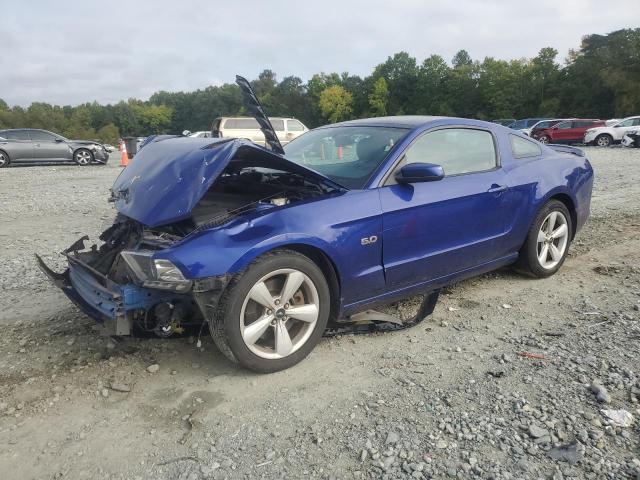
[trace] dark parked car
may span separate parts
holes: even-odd
[[[495,119],[491,121],[494,123],[499,124],[504,126],[508,126],[517,121],[515,120],[517,119],[508,118],[504,118],[506,119]]]
[[[113,225],[102,234],[100,248],[84,248],[85,236],[65,251],[69,268],[58,275],[38,259],[41,269],[86,313],[120,336],[130,334],[134,328],[164,336],[181,331],[184,324],[207,325],[216,345],[230,359],[261,373],[289,368],[307,356],[327,329],[338,332],[378,323],[399,327],[387,316],[366,311],[375,305],[423,293],[427,299],[410,326],[432,311],[437,293],[443,286],[511,264],[531,276],[542,278],[554,274],[565,261],[570,243],[588,218],[594,172],[580,149],[564,146],[549,147],[494,123],[459,118],[408,116],[356,120],[317,128],[293,140],[283,150],[265,115],[259,118],[270,150],[244,139],[220,139],[161,136],[149,141],[112,185],[112,198],[119,213]]]
[[[571,119],[559,123],[552,127],[540,130],[537,139],[542,143],[565,143],[569,144],[574,143],[582,143],[586,132],[588,129],[605,125],[604,121],[596,119]]]
[[[0,167],[6,167],[13,163],[34,162],[50,162],[73,161],[79,165],[88,165],[95,162],[104,164],[108,161],[109,155],[105,148],[99,143],[94,141],[70,140],[49,131],[37,129],[9,129],[0,131]]]

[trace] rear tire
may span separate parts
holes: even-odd
[[[80,148],[74,152],[73,157],[75,163],[81,166],[85,166],[89,165],[94,162],[94,157],[92,152],[88,149]]]
[[[9,166],[11,162],[8,154],[2,150],[0,150],[0,168],[4,168]]]
[[[613,139],[610,135],[606,134],[602,134],[597,136],[595,140],[595,144],[600,147],[608,147],[613,143]]]
[[[304,359],[319,341],[326,327],[330,311],[330,291],[326,280],[320,268],[306,256],[291,250],[278,250],[259,257],[242,272],[232,279],[219,302],[216,314],[209,322],[211,335],[219,349],[230,359],[255,372],[270,373],[289,368]]]
[[[543,278],[548,277],[556,273],[565,261],[573,234],[573,227],[570,213],[567,208],[561,201],[552,200],[543,206],[536,216],[530,228],[523,246],[520,251],[520,256],[515,268],[520,272],[536,278]]]

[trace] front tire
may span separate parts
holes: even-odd
[[[549,277],[557,272],[564,262],[567,256],[573,232],[573,227],[570,213],[567,208],[561,201],[551,200],[539,211],[530,228],[525,243],[520,252],[520,257],[516,268],[524,273],[537,278]]]
[[[10,164],[10,158],[7,153],[1,150],[0,151],[0,168],[8,167]]]
[[[613,142],[613,140],[611,136],[607,134],[602,134],[598,136],[597,136],[595,140],[595,144],[600,147],[609,147]]]
[[[292,367],[308,355],[320,339],[326,327],[330,309],[330,291],[326,280],[320,268],[306,256],[290,250],[278,250],[258,258],[230,282],[218,305],[217,313],[210,321],[210,330],[215,343],[228,358],[251,370],[261,373],[270,373]]]
[[[538,140],[540,143],[547,144],[549,143],[550,139],[547,135],[543,135],[539,137]]]
[[[86,166],[91,164],[94,160],[93,154],[90,150],[81,148],[75,151],[73,157],[75,163],[81,166]]]

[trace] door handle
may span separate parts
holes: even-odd
[[[501,193],[507,190],[509,188],[505,185],[492,184],[490,188],[487,191],[490,193]]]

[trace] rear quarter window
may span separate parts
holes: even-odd
[[[541,153],[541,147],[532,141],[527,140],[515,135],[510,135],[510,141],[512,153],[515,158],[523,158],[539,156]]]

